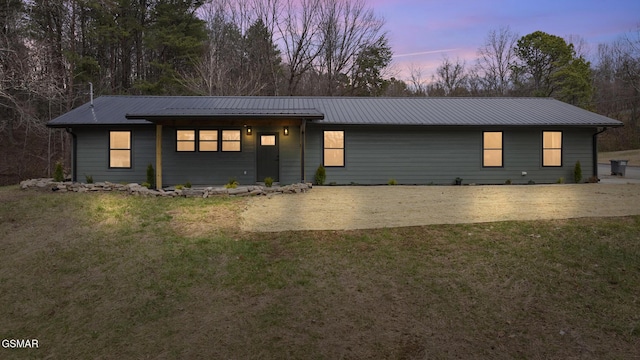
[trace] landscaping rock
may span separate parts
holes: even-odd
[[[41,179],[33,179],[25,180],[20,183],[20,187],[24,190],[33,189],[46,191],[67,192],[76,192],[80,193],[91,192],[119,191],[126,192],[131,195],[142,196],[165,197],[175,197],[179,196],[208,198],[214,196],[254,196],[267,195],[270,197],[273,195],[283,194],[302,193],[307,191],[313,187],[310,183],[293,184],[280,187],[279,186],[269,187],[253,185],[227,189],[223,187],[216,187],[179,189],[169,188],[165,190],[157,190],[149,189],[137,183],[121,184],[112,183],[107,181],[88,184],[67,181],[63,182],[56,182],[51,178],[45,178]]]
[[[245,187],[240,187],[236,188],[233,188],[227,189],[227,193],[230,195],[237,195],[245,193],[248,193],[248,189]]]
[[[212,188],[212,189],[208,191],[209,196],[218,195],[228,195],[228,189],[222,188]]]
[[[248,193],[250,196],[254,196],[263,195],[265,194],[263,190],[259,188],[257,188]]]
[[[203,196],[205,192],[204,190],[192,189],[183,189],[182,191],[182,195],[186,197],[201,197]]]

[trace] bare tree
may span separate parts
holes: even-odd
[[[314,62],[320,54],[324,46],[321,35],[320,25],[320,16],[321,4],[320,0],[288,0],[284,10],[284,18],[278,25],[279,31],[283,45],[283,52],[285,60],[285,66],[287,70],[287,91],[288,95],[295,95],[302,76],[306,74],[313,69]]]
[[[487,94],[484,88],[483,79],[478,72],[476,67],[472,68],[468,71],[467,78],[467,86],[470,96],[482,96]]]
[[[270,35],[270,42],[274,42],[274,37],[276,33],[279,21],[282,14],[283,8],[281,0],[254,0],[254,9],[257,19],[261,19]],[[278,53],[278,58],[270,57],[268,63],[271,79],[271,86],[273,89],[273,95],[279,95],[280,91],[280,79],[282,74],[281,53]]]
[[[336,89],[342,85],[338,79],[343,78],[354,70],[356,59],[362,50],[375,43],[385,35],[379,33],[384,22],[375,16],[372,8],[367,7],[363,0],[322,0],[320,7],[322,42],[324,46],[320,57],[319,72],[324,73],[326,77],[326,86],[325,95],[336,95]]]
[[[277,29],[277,25],[280,20],[282,13],[283,9],[282,0],[253,0],[252,7],[253,11],[255,15],[255,19],[262,19],[266,27],[271,34],[275,34]]]
[[[567,43],[572,45],[575,52],[575,57],[581,57],[587,59],[590,57],[591,49],[589,45],[583,37],[579,35],[575,34],[570,34],[564,38]]]
[[[232,72],[235,67],[234,63],[239,55],[239,50],[235,47],[241,36],[239,28],[231,19],[228,0],[209,3],[202,13],[203,19],[205,20],[209,37],[205,49],[203,57],[197,60],[195,66],[196,76],[183,75],[183,82],[190,91],[200,95],[230,95],[236,91],[230,87],[232,83]]]
[[[483,45],[478,50],[478,55],[477,66],[479,74],[482,78],[486,89],[491,95],[498,96],[503,96],[507,94],[510,88],[511,66],[515,58],[514,48],[519,36],[508,27],[503,27],[496,30],[491,30],[488,34]]]
[[[594,72],[594,85],[595,89],[594,102],[597,112],[625,122],[625,127],[610,130],[601,137],[602,149],[607,151],[620,150],[640,147],[640,28],[636,31],[628,34],[609,44],[599,44],[596,65]]]
[[[640,95],[640,26],[636,31],[623,37],[618,46],[619,55],[622,61],[622,70],[626,78],[629,85],[635,89],[635,95]]]
[[[455,62],[451,62],[448,57],[444,57],[441,65],[436,69],[436,74],[433,78],[436,90],[442,90],[445,96],[464,96],[468,94],[467,84],[468,76],[465,70],[465,62],[457,58]]]
[[[31,92],[33,88],[38,88],[37,78],[32,75],[33,61],[42,58],[30,50],[37,50],[37,47],[29,47],[22,34],[24,30],[24,25],[22,14],[22,4],[18,1],[4,3],[1,14],[0,43],[0,135],[6,130],[7,140],[13,144],[16,140],[13,132],[15,128],[34,128],[41,131],[45,124],[34,116],[31,99]]]
[[[192,92],[202,95],[258,95],[267,85],[263,81],[259,68],[249,62],[245,45],[245,37],[241,30],[254,16],[247,0],[238,2],[227,0],[222,0],[211,4],[203,11],[203,17],[207,25],[208,39],[203,56],[196,61],[195,70],[197,75],[183,74],[181,81]]]
[[[424,69],[412,63],[409,66],[409,84],[412,90],[416,96],[427,96],[427,84],[424,73]]]

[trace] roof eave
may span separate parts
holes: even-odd
[[[277,119],[324,120],[324,114],[212,114],[195,114],[173,115],[139,114],[126,114],[125,117],[129,120],[144,120],[152,122],[167,120],[178,120],[182,119],[189,120],[204,120],[227,119],[243,120],[248,119],[255,120],[266,119],[270,120]]]
[[[111,127],[134,126],[144,126],[153,125],[153,123],[148,121],[140,120],[128,122],[108,123],[84,122],[82,123],[78,122],[72,123],[47,123],[45,127],[52,128],[71,128],[75,127],[96,126],[103,126],[101,127],[107,126]]]

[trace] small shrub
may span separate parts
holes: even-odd
[[[181,184],[179,184],[175,186],[176,191],[177,190],[181,190],[184,189],[184,186]]]
[[[529,180],[528,183],[530,185],[535,185],[536,184],[535,181],[531,180]]]
[[[574,182],[576,183],[580,183],[582,179],[582,173],[580,161],[577,161],[574,167]]]
[[[60,182],[64,181],[64,179],[63,166],[61,162],[57,162],[56,164],[53,178],[55,182]]]
[[[315,181],[317,185],[324,185],[324,184],[326,180],[326,172],[325,168],[321,165],[317,168],[315,175]]]
[[[93,184],[94,182],[94,180],[92,176],[90,175],[85,175],[85,179],[87,184]]]
[[[228,189],[233,188],[237,188],[237,187],[239,184],[236,178],[230,178],[227,184],[224,185],[224,187]]]
[[[395,179],[391,179],[388,181],[388,185],[397,185],[397,181]]]
[[[455,180],[455,185],[462,185],[462,183],[463,179],[459,177],[456,177]]]
[[[565,181],[564,177],[560,177],[556,182],[558,184],[564,184],[565,182]]]
[[[141,185],[144,187],[149,188],[151,187],[151,184],[147,182],[143,182]]]
[[[510,185],[512,184],[512,180],[511,179],[507,179],[505,182],[505,185]]]
[[[332,186],[336,186],[337,184],[337,182],[333,181],[335,182],[330,182],[329,185]]]
[[[191,188],[192,186],[192,185],[188,180],[185,184],[185,188]]]
[[[268,187],[272,187],[274,180],[274,179],[270,177],[266,177],[264,180],[265,186]]]
[[[146,183],[150,184],[149,188],[150,187],[155,187],[155,172],[152,164],[150,163],[147,168],[146,173]]]
[[[598,177],[594,176],[592,176],[587,179],[588,184],[589,183],[598,183],[599,181]]]

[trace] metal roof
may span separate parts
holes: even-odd
[[[147,119],[163,117],[217,119],[250,116],[276,118],[280,117],[309,118],[315,123],[349,125],[407,125],[440,126],[594,126],[618,127],[623,125],[619,121],[549,98],[401,98],[327,97],[202,97],[180,96],[103,96],[95,99],[93,106],[87,103],[49,122],[48,127],[68,127],[82,125],[117,125],[152,124]]]
[[[179,118],[233,118],[238,117],[245,118],[249,117],[260,118],[297,118],[320,119],[324,119],[324,114],[314,109],[262,109],[234,108],[230,109],[224,108],[169,108],[149,112],[133,114],[125,114],[126,118],[131,119],[145,119],[178,117]]]

